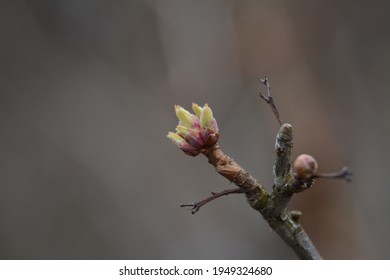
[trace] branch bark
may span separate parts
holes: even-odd
[[[271,227],[293,250],[300,259],[321,259],[320,255],[301,225],[299,221],[299,213],[296,211],[288,211],[286,207],[293,194],[302,190],[305,186],[305,182],[300,182],[295,179],[291,171],[291,159],[290,159],[292,144],[292,127],[288,124],[284,124],[280,129],[276,141],[275,149],[276,153],[276,159],[274,167],[275,181],[271,195],[265,190],[262,184],[258,181],[236,162],[222,151],[221,147],[217,144],[210,148],[205,149],[203,153],[208,159],[209,163],[213,165],[218,173],[239,187],[245,195],[250,206],[261,214]]]

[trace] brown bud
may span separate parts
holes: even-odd
[[[311,155],[303,154],[297,157],[293,165],[294,172],[297,178],[301,179],[305,179],[305,180],[310,178],[314,175],[316,174],[318,167],[318,163]]]

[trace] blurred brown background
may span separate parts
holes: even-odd
[[[229,183],[216,173],[203,156],[189,158],[165,138],[168,131],[173,131],[177,122],[173,109],[174,103],[189,108],[193,101],[203,105],[206,101],[212,107],[221,131],[220,144],[226,152],[270,189],[272,182],[273,147],[278,126],[271,111],[257,95],[261,89],[260,77],[269,76],[275,100],[283,120],[292,124],[295,136],[294,157],[302,153],[311,153],[318,160],[321,172],[339,171],[346,164],[354,170],[353,182],[349,184],[341,181],[318,181],[314,188],[295,197],[289,207],[303,211],[303,225],[325,259],[390,259],[389,181],[390,143],[389,77],[390,69],[390,5],[388,1],[204,1],[129,1],[25,0],[27,1],[0,1],[0,259],[296,259],[295,255],[247,204],[243,196],[235,195],[219,199],[193,215],[179,207],[179,203],[200,200],[211,192],[229,188]]]

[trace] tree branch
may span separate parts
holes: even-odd
[[[291,189],[288,187],[274,191],[271,196],[266,192],[263,186],[252,176],[232,159],[223,152],[218,144],[213,147],[202,152],[209,159],[209,163],[215,167],[217,172],[239,187],[245,195],[251,207],[260,213],[270,226],[294,251],[301,259],[321,259],[320,255],[310,240],[310,239],[300,224],[295,211],[293,215],[285,207],[292,195]],[[290,125],[287,124],[280,129],[290,131],[292,137],[292,130]]]

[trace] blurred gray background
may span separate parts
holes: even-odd
[[[325,259],[390,259],[389,179],[390,143],[389,77],[390,69],[390,5],[388,1],[204,1],[169,0],[165,1],[54,0],[14,1],[0,1],[0,259],[296,259],[295,255],[268,226],[258,213],[248,206],[243,196],[233,195],[222,198],[204,207],[195,215],[179,207],[179,203],[197,201],[216,191],[232,187],[226,180],[217,174],[204,156],[190,158],[169,142],[165,135],[177,125],[173,104],[179,104],[189,109],[193,100],[201,105],[208,102],[217,118],[221,133],[220,144],[226,152],[270,189],[273,179],[274,143],[278,125],[270,109],[257,95],[263,89],[259,81],[265,74],[269,76],[275,100],[283,120],[292,124],[294,131],[294,156],[308,152],[318,160],[321,172],[339,171],[346,164],[354,170],[353,182],[349,184],[342,181],[318,181],[312,189],[294,197],[289,207],[303,211],[303,225]]]

